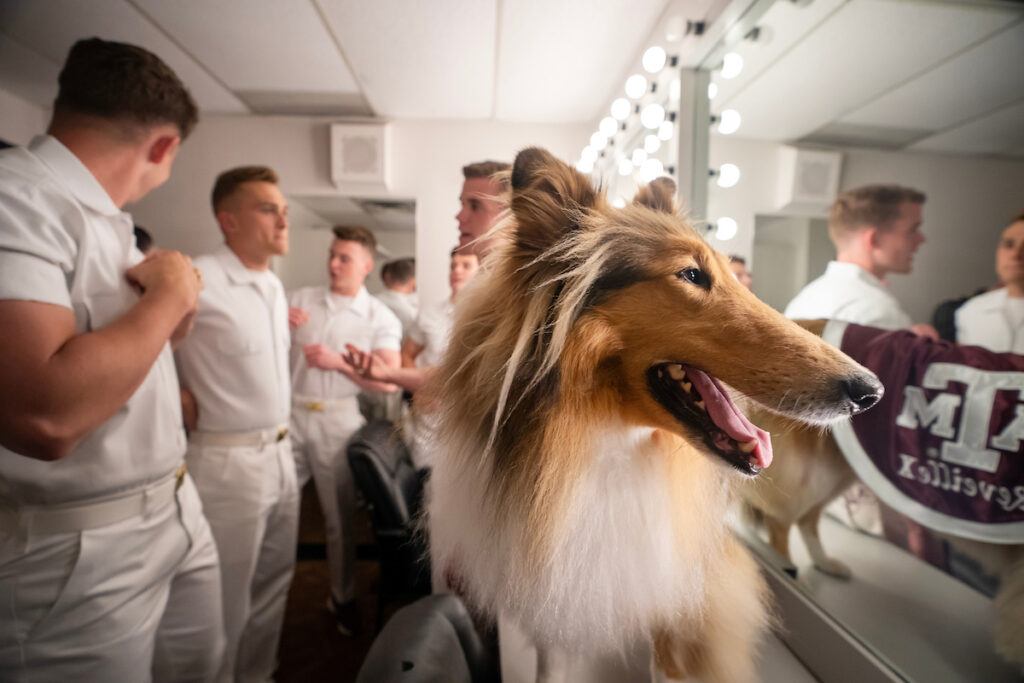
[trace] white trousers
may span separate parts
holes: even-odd
[[[356,489],[345,451],[349,438],[366,422],[359,410],[357,400],[353,397],[350,401],[333,401],[325,411],[311,411],[296,405],[292,412],[290,431],[294,447],[297,474],[300,490],[312,476],[325,520],[325,525],[331,594],[336,602],[347,602],[355,597],[355,576],[356,546],[353,521],[356,513]]]
[[[225,652],[217,552],[193,483],[186,477],[174,500],[144,514],[107,526],[75,532],[35,535],[8,528],[0,529],[0,681],[13,682],[212,681]]]
[[[288,439],[260,446],[231,447],[189,444],[186,460],[197,486],[220,555],[224,622],[227,641],[226,653],[218,677],[219,681],[271,681],[277,662],[277,654],[287,597],[295,562],[299,513],[294,461]]]

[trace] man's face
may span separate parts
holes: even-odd
[[[901,206],[899,217],[885,231],[877,230],[875,234],[873,256],[876,263],[884,272],[906,274],[912,271],[914,254],[925,240],[920,230],[922,222],[922,204],[905,201]]]
[[[737,261],[730,261],[729,267],[739,282],[748,289],[752,289],[752,275],[744,263]]]
[[[237,251],[242,251],[252,259],[268,259],[272,256],[286,254],[288,250],[288,203],[275,183],[259,181],[242,183],[227,200],[219,215],[231,246]]]
[[[1024,220],[1014,222],[1003,231],[996,253],[996,271],[999,281],[1004,285],[1013,284],[1019,286],[1024,286]]]
[[[453,255],[450,262],[449,284],[453,295],[458,293],[464,285],[470,281],[476,273],[479,267],[479,260],[476,254],[469,253],[465,254],[460,254]]]
[[[494,199],[501,193],[501,187],[499,183],[490,178],[470,178],[465,180],[460,198],[461,208],[457,216],[459,235],[459,247],[464,247],[472,242],[472,250],[482,257],[491,247],[489,240],[479,240],[492,226],[502,211],[502,205]]]
[[[373,258],[368,249],[358,242],[347,240],[336,240],[332,243],[329,254],[328,271],[331,283],[331,292],[347,296],[354,296],[362,286],[367,276],[373,270],[374,264]]]

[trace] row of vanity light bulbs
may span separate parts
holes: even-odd
[[[662,162],[653,155],[673,136],[675,113],[668,113],[660,102],[652,102],[642,107],[632,104],[644,97],[650,90],[647,78],[641,74],[633,74],[625,81],[625,97],[618,97],[611,103],[610,114],[600,121],[598,129],[590,138],[590,144],[584,147],[576,167],[583,173],[591,174],[600,155],[617,133],[626,128],[624,123],[636,108],[639,112],[639,122],[649,133],[644,136],[643,145],[634,149],[628,158],[621,157],[616,168],[621,176],[628,176],[638,170],[640,182],[650,182],[665,172]],[[641,61],[644,70],[654,77],[672,61],[661,46],[652,46],[644,52]],[[717,124],[718,133],[729,135],[737,131],[741,124],[741,115],[735,109],[726,109],[711,118],[711,124]],[[740,180],[740,169],[735,164],[726,163],[716,170],[712,169],[709,173],[721,188],[731,188]],[[725,80],[735,78],[743,69],[743,59],[738,53],[725,54],[718,75]],[[716,221],[716,238],[723,241],[733,238],[737,231],[736,221],[723,216]],[[678,78],[671,80],[669,88],[669,102],[676,105],[680,98],[680,82]],[[718,83],[710,82],[707,93],[708,99],[714,99],[718,92]]]

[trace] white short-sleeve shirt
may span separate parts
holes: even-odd
[[[45,302],[73,310],[77,333],[83,334],[103,328],[127,312],[140,298],[124,278],[125,271],[143,258],[134,245],[132,217],[120,210],[88,169],[61,142],[50,136],[39,136],[26,148],[0,150],[0,299]],[[167,344],[137,390],[115,414],[87,436],[65,458],[48,462],[26,457],[0,447],[0,502],[15,505],[40,505],[84,501],[138,489],[170,474],[181,462],[185,449],[177,380],[170,348]]]
[[[418,296],[414,293],[404,293],[391,290],[384,290],[375,297],[385,304],[397,317],[401,324],[403,331],[408,331],[414,323],[418,313]]]
[[[201,293],[193,330],[175,352],[182,386],[192,392],[199,406],[198,431],[219,433],[252,431],[271,428],[287,423],[290,413],[290,382],[288,368],[289,333],[287,318],[287,304],[281,282],[271,270],[248,270],[226,244],[213,253],[196,258],[194,263],[203,273],[204,288]]]
[[[363,286],[354,297],[342,297],[332,294],[326,287],[307,287],[292,292],[289,298],[290,305],[308,311],[309,321],[292,331],[292,346],[291,359],[293,392],[295,396],[331,400],[354,397],[361,391],[360,387],[339,372],[310,368],[306,363],[303,347],[309,344],[322,344],[343,353],[347,343],[364,350],[399,351],[402,337],[402,326],[395,314],[382,302],[369,294]]]
[[[957,343],[980,346],[996,352],[1010,352],[1024,355],[1024,299],[1008,297],[1005,289],[1000,289],[973,297],[957,310],[955,318],[956,325]]]
[[[415,323],[407,333],[408,338],[414,342],[424,347],[420,354],[416,357],[416,367],[432,367],[440,365],[448,345],[454,318],[454,304],[449,298],[442,301],[421,307]]]
[[[851,263],[832,261],[828,265],[824,274],[804,287],[786,307],[784,314],[789,319],[832,319],[891,330],[906,328],[912,326],[912,320],[901,308],[898,302],[885,285],[876,277],[859,266]]]

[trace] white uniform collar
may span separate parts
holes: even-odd
[[[244,265],[240,259],[227,244],[223,244],[214,252],[214,256],[221,262],[228,277],[234,284],[246,284],[257,283],[262,273],[268,271],[257,271],[249,269]]]
[[[1006,305],[1008,298],[1005,288],[1000,288],[984,295],[979,295],[977,305],[980,310],[985,311],[1001,311]]]
[[[835,276],[850,277],[859,279],[868,284],[881,289],[888,291],[888,288],[884,282],[857,264],[845,262],[830,261],[827,266],[826,273]]]
[[[57,139],[48,135],[35,136],[29,146],[29,150],[48,166],[82,204],[102,215],[112,217],[126,215],[113,201],[107,192],[88,168],[83,164],[79,158]]]
[[[359,290],[355,296],[349,309],[361,317],[368,317],[370,310],[370,296],[365,286],[361,286]],[[324,287],[324,299],[326,307],[333,312],[336,307],[335,301],[329,287]]]

